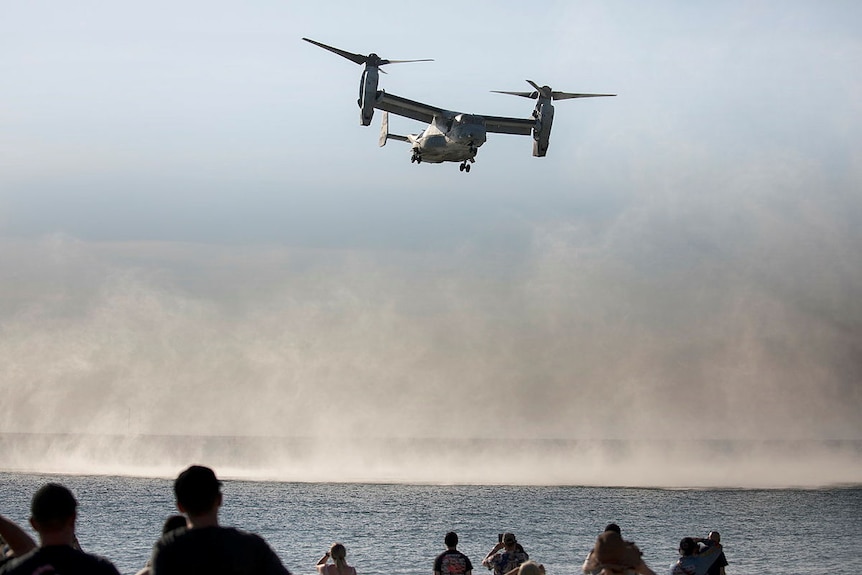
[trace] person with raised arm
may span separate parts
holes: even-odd
[[[77,501],[71,491],[64,486],[56,483],[48,483],[37,490],[32,499],[30,524],[39,536],[41,545],[4,564],[0,569],[1,575],[31,575],[35,573],[46,574],[58,573],[64,575],[120,575],[115,566],[107,559],[81,551],[77,543],[75,532],[77,513]]]
[[[356,575],[356,569],[346,563],[346,547],[342,544],[337,542],[332,544],[328,552],[325,553],[318,562],[316,566],[319,575]],[[333,560],[333,564],[327,564],[330,558]]]

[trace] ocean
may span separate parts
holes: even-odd
[[[862,558],[853,543],[862,526],[862,486],[803,489],[643,489],[637,488],[320,483],[232,480],[224,481],[221,523],[263,535],[294,575],[312,575],[317,560],[335,540],[344,543],[348,551],[348,560],[361,575],[430,575],[434,557],[444,549],[443,537],[448,530],[459,533],[461,550],[472,559],[476,575],[486,572],[480,561],[496,542],[498,532],[512,531],[532,558],[545,565],[549,575],[577,574],[597,535],[609,521],[621,525],[624,537],[637,543],[648,566],[661,575],[676,558],[679,539],[685,536],[705,536],[709,530],[719,530],[729,564],[727,574],[857,574],[862,568]],[[3,515],[26,526],[32,493],[46,481],[60,482],[72,489],[79,501],[78,537],[84,550],[110,558],[124,575],[134,573],[145,564],[166,516],[175,512],[171,479],[104,476],[0,473]]]

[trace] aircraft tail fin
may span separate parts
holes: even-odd
[[[389,133],[388,124],[388,112],[384,111],[382,115],[381,126],[381,131],[379,139],[379,146],[381,147],[386,144],[387,140],[392,139],[400,141],[409,142],[409,139],[405,136],[398,135]]]

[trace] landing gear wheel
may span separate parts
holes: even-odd
[[[459,169],[461,172],[465,171],[465,165],[466,164],[462,163],[459,165]]]
[[[471,168],[470,164],[465,164],[464,166],[464,170],[469,173]]]

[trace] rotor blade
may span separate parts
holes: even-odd
[[[616,94],[599,94],[577,93],[569,93],[553,91],[552,94],[552,100],[560,100],[578,98],[601,97],[609,97],[616,96]]]
[[[490,92],[519,96],[532,99],[536,99],[538,97],[538,93],[534,91],[534,92],[505,91],[504,91],[493,90]]]
[[[381,60],[380,65],[390,64],[395,63],[403,63],[420,62],[435,61],[432,59],[411,59],[409,60]]]
[[[366,56],[345,51],[304,37],[303,40],[313,44],[343,57],[356,63],[361,65],[366,63],[368,59]]]
[[[525,80],[537,90],[539,94],[543,94],[544,97],[549,97],[553,100],[560,100],[577,98],[600,97],[609,97],[616,96],[616,94],[603,94],[581,93],[570,93],[558,91],[552,91],[549,87],[545,86],[540,88],[536,83],[531,80]]]

